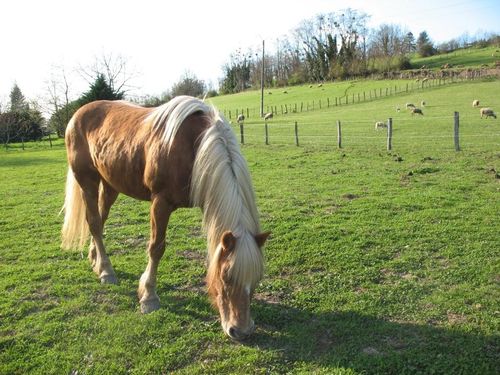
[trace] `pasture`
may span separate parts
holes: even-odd
[[[225,337],[204,288],[206,238],[200,229],[202,213],[197,209],[175,211],[167,231],[167,249],[158,271],[158,292],[163,308],[149,315],[140,315],[136,289],[147,260],[145,252],[149,233],[149,204],[121,196],[113,207],[104,233],[107,249],[121,284],[100,285],[85,255],[59,250],[59,239],[62,219],[58,214],[63,201],[66,166],[64,146],[59,142],[54,148],[0,150],[0,373],[135,374],[160,373],[303,373],[336,374],[387,373],[497,374],[500,369],[499,306],[500,119],[479,119],[479,109],[471,107],[472,99],[480,99],[482,104],[500,111],[500,81],[458,84],[375,100],[371,102],[274,117],[269,123],[269,146],[264,145],[263,121],[251,117],[245,123],[245,144],[242,148],[252,174],[263,229],[273,231],[265,250],[266,273],[254,296],[252,311],[257,327],[255,335],[240,345]],[[394,120],[393,151],[385,151],[385,130],[374,131],[375,121]],[[461,152],[453,151],[453,111],[460,111]],[[403,108],[406,102],[418,103],[427,101],[423,117],[413,117]],[[343,123],[343,149],[336,147],[336,119]],[[234,97],[215,97],[216,105],[231,108]],[[295,147],[293,129],[296,120],[299,125],[300,147]],[[302,99],[312,95],[304,88]]]
[[[411,60],[412,66],[415,68],[419,68],[423,65],[430,69],[439,68],[448,62],[452,67],[461,66],[473,67],[488,66],[493,67],[500,58],[500,52],[498,48],[494,47],[487,47],[483,48],[473,48],[461,49],[445,54],[441,54],[428,57],[416,57]]]

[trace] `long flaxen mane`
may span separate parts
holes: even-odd
[[[147,119],[161,136],[164,143],[169,146],[183,121],[192,113],[203,112],[210,125],[205,132],[200,135],[201,138],[192,171],[190,191],[191,204],[203,208],[203,227],[207,235],[208,255],[207,285],[209,292],[219,272],[221,249],[220,243],[223,233],[230,230],[236,238],[236,247],[230,258],[229,277],[236,286],[254,289],[262,277],[264,268],[262,253],[255,241],[254,235],[260,233],[260,227],[252,182],[246,162],[242,155],[236,138],[229,124],[214,108],[195,98],[181,96],[158,108]]]

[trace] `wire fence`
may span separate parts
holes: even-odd
[[[241,144],[290,145],[300,146],[305,144],[330,145],[335,145],[340,149],[346,146],[370,146],[383,147],[390,152],[395,142],[399,145],[429,146],[453,149],[458,152],[465,146],[469,147],[473,144],[479,147],[486,146],[500,150],[500,128],[494,127],[497,123],[493,121],[488,122],[486,126],[479,128],[467,120],[472,118],[477,122],[477,117],[467,116],[461,117],[457,111],[453,116],[442,116],[426,117],[426,124],[419,124],[415,127],[407,126],[410,121],[414,122],[418,119],[397,119],[389,118],[385,123],[376,122],[366,119],[346,121],[337,120],[316,122],[312,123],[295,121],[274,123],[253,123],[247,126],[242,123],[237,126],[233,126],[234,131],[238,134]],[[433,127],[436,123],[440,123],[438,127]],[[437,120],[434,124],[432,121],[427,120]]]
[[[410,81],[403,85],[399,84],[371,89],[352,93],[347,93],[347,89],[344,95],[318,98],[310,100],[284,103],[267,105],[263,109],[264,113],[271,113],[276,116],[301,113],[361,103],[368,102],[391,96],[403,95],[414,92],[419,92],[429,89],[436,88],[456,83],[460,83],[473,81],[490,77],[478,71],[473,74],[462,76],[454,76],[429,79],[425,78],[410,82]],[[224,116],[230,120],[237,119],[239,115],[244,115],[246,119],[257,118],[261,118],[260,108],[254,107],[243,107],[229,108],[220,107],[219,110]],[[282,93],[288,93],[284,89]],[[446,107],[446,105],[440,105],[440,107]]]

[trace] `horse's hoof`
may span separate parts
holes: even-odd
[[[141,313],[146,314],[150,313],[159,309],[160,307],[160,301],[157,299],[151,299],[153,300],[145,301],[140,303]]]
[[[118,280],[115,274],[108,274],[100,277],[101,283],[104,284],[118,284]]]

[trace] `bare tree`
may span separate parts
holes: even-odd
[[[137,76],[137,72],[131,69],[127,59],[121,55],[106,54],[104,52],[100,57],[96,57],[93,63],[87,66],[81,66],[76,70],[84,80],[90,85],[95,82],[100,75],[104,76],[108,84],[115,93],[120,92],[124,94],[134,88],[136,88],[130,83]]]
[[[71,103],[70,96],[70,87],[66,70],[63,66],[54,66],[50,79],[46,83],[47,96],[45,102],[45,106],[44,110],[51,115],[50,122],[50,127],[55,130],[59,137],[64,136],[64,130],[73,113],[70,104]]]

